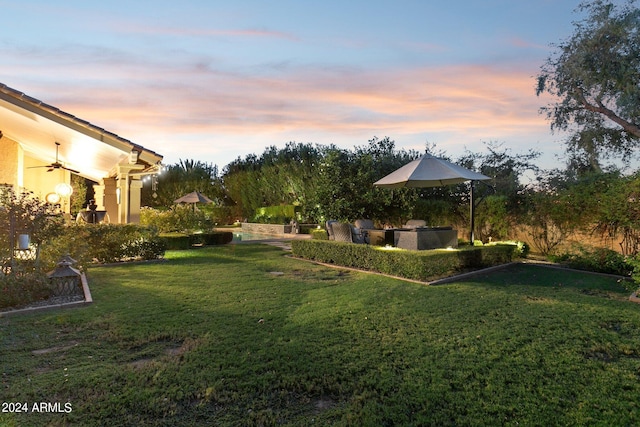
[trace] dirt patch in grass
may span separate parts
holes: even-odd
[[[327,396],[323,396],[311,401],[313,408],[312,414],[317,415],[327,410],[334,408],[338,404],[334,400]]]
[[[345,270],[332,269],[314,270],[293,269],[284,276],[292,277],[297,279],[313,281],[343,281],[349,279],[353,276],[352,272]]]
[[[166,341],[165,346],[157,356],[151,357],[143,357],[132,361],[127,364],[134,369],[140,369],[163,358],[173,358],[180,357],[198,346],[198,341],[188,338],[181,342]]]
[[[70,349],[79,345],[79,341],[72,341],[67,344],[59,346],[46,348],[44,349],[37,350],[33,350],[32,353],[34,355],[41,355],[45,354],[65,351]]]

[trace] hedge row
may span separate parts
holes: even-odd
[[[289,223],[295,217],[295,213],[298,207],[293,205],[279,205],[274,206],[262,207],[256,209],[252,222],[262,223],[283,224]]]
[[[164,243],[168,251],[169,250],[180,250],[189,249],[193,246],[216,245],[220,245],[230,243],[233,238],[233,232],[210,232],[211,233],[183,234],[164,234],[159,237]]]
[[[433,280],[466,271],[507,263],[513,260],[515,245],[508,244],[477,247],[469,247],[457,250],[435,250],[423,251],[391,250],[376,246],[319,240],[293,240],[292,245],[292,252],[296,256],[315,261],[380,272],[406,278],[425,281]]]
[[[92,262],[105,263],[134,259],[141,259],[148,260],[160,258],[164,255],[165,247],[162,241],[158,237],[156,228],[142,226],[135,224],[93,224],[83,225],[73,224],[65,227],[63,234],[44,243],[40,251],[41,265],[45,268],[52,268],[62,255],[69,254],[75,259],[79,261],[79,265],[86,265]]]

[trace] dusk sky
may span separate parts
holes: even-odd
[[[573,32],[572,23],[582,17],[574,12],[580,0],[539,0],[359,1],[219,1],[205,0],[165,1],[0,1],[2,9],[0,82],[106,129],[165,156],[164,164],[176,163],[179,159],[194,159],[216,164],[221,168],[239,156],[262,153],[268,145],[282,146],[290,141],[352,148],[366,145],[369,138],[387,136],[396,141],[397,147],[422,151],[428,141],[454,158],[467,151],[484,151],[483,141],[500,142],[517,154],[533,148],[546,153],[538,162],[543,167],[559,166],[554,156],[563,154],[563,134],[551,134],[548,121],[538,111],[550,98],[535,96],[535,77],[552,50],[551,44],[567,39]]]

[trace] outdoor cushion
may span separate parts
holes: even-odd
[[[408,220],[404,227],[407,228],[415,228],[424,227],[427,225],[425,220]]]
[[[355,227],[361,229],[366,230],[375,229],[375,227],[373,221],[369,219],[359,219],[355,221]]]

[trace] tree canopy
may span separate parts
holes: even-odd
[[[537,78],[537,94],[548,93],[560,99],[541,109],[551,122],[551,129],[572,132],[566,146],[571,155],[583,159],[582,164],[593,170],[600,170],[600,159],[612,156],[620,156],[627,161],[640,142],[640,11],[634,6],[635,0],[629,0],[623,5],[615,5],[611,0],[596,0],[581,3],[578,10],[587,13],[586,18],[574,24],[574,33],[569,39],[557,45],[556,53],[548,58]]]

